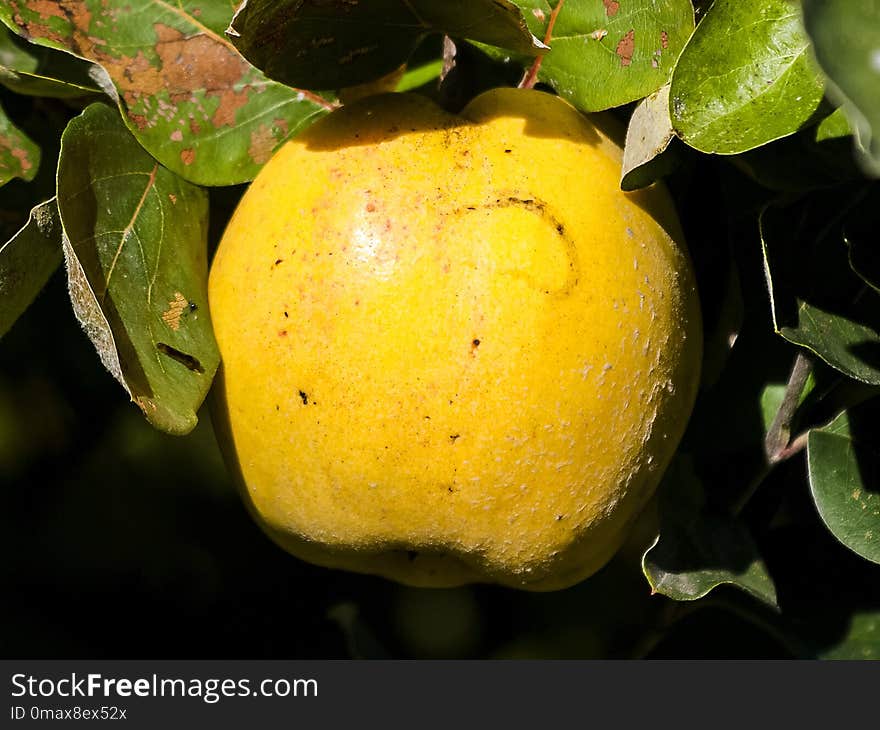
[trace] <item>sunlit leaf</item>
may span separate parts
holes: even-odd
[[[668,82],[677,58],[694,28],[694,13],[690,0],[566,0],[557,17],[550,42],[550,50],[544,57],[537,79],[548,84],[577,107],[586,111],[596,111],[618,106],[647,96]],[[555,3],[544,0],[516,0],[533,34],[543,37]],[[524,66],[530,63],[529,59],[486,49],[496,58],[504,58]]]
[[[665,85],[659,90],[639,103],[632,114],[627,130],[621,179],[621,189],[629,191],[647,186],[666,175],[674,169],[676,161],[669,147],[675,135],[669,116],[668,107],[669,85]]]
[[[181,0],[173,5],[159,0],[10,0],[0,6],[0,20],[27,39],[99,64],[104,70],[106,90],[119,99],[128,126],[145,148],[165,166],[188,180],[205,185],[226,185],[251,180],[279,144],[299,131],[327,110],[328,102],[312,94],[271,82],[242,58],[223,34],[232,10],[226,3]]]
[[[71,298],[76,314],[106,367],[121,383],[152,424],[170,433],[186,433],[196,425],[196,412],[208,390],[219,362],[207,305],[207,196],[204,190],[188,183],[161,166],[140,147],[112,108],[95,103],[70,122],[63,136],[58,172],[58,206],[65,234],[64,249]]]
[[[803,126],[817,110],[823,98],[822,75],[811,58],[809,42],[803,27],[798,4],[789,0],[716,0],[700,23],[681,55],[673,75],[670,102],[671,117],[676,131],[685,142],[703,152],[729,154],[741,153],[793,133]]]

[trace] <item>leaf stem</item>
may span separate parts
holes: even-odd
[[[537,81],[537,76],[543,61],[543,56],[539,55],[535,59],[532,65],[519,84],[519,88],[532,89]],[[549,46],[552,37],[552,33],[557,17],[566,0],[559,0],[551,13],[544,36],[543,42],[545,46]]]
[[[766,463],[735,502],[730,507],[731,514],[735,516],[740,514],[765,480],[776,464],[789,459],[801,452],[806,447],[809,430],[791,439],[791,427],[802,393],[813,367],[813,359],[800,351],[795,359],[782,402],[765,438],[765,451]]]
[[[802,440],[803,434],[792,441],[791,436],[792,424],[802,393],[813,367],[812,359],[802,351],[796,356],[782,402],[777,413],[765,438],[765,452],[768,462],[772,465],[789,457],[801,449],[802,445],[794,451],[795,446]]]

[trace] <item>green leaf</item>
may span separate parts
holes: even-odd
[[[33,179],[37,172],[40,160],[40,149],[33,141],[13,124],[0,106],[0,187],[16,177],[28,181]]]
[[[790,342],[809,348],[830,365],[851,378],[873,385],[880,385],[880,294],[862,281],[850,268],[844,238],[845,222],[865,193],[844,187],[840,192],[813,194],[794,206],[770,206],[762,213],[760,223],[765,271],[770,295],[774,326],[777,332]]]
[[[192,182],[205,185],[228,185],[251,180],[279,145],[326,112],[330,103],[316,95],[271,82],[241,57],[223,34],[232,10],[224,3],[181,0],[173,5],[160,0],[79,0],[65,11],[56,3],[15,0],[0,5],[0,19],[21,35],[38,44],[59,49],[102,66],[105,86],[119,101],[127,124],[144,147],[166,167]]]
[[[0,337],[5,335],[18,318],[32,302],[61,262],[61,229],[56,202],[54,198],[33,208],[26,224],[9,240],[0,247]]]
[[[269,77],[290,85],[314,88],[341,88],[366,82],[387,74],[404,63],[427,34],[436,33],[475,40],[531,55],[542,52],[545,48],[528,30],[515,4],[507,0],[364,0],[358,2],[328,3],[321,0],[248,0],[239,6],[228,32],[237,48]]]
[[[829,78],[828,94],[841,104],[855,131],[865,169],[875,176],[880,176],[880,54],[880,0],[803,0],[804,23],[813,43],[816,59]]]
[[[845,633],[832,647],[825,649],[820,653],[819,658],[830,660],[880,660],[880,612],[861,612],[853,614]]]
[[[412,67],[407,68],[396,89],[397,92],[407,92],[418,88],[439,78],[443,67],[443,59],[437,59]]]
[[[32,45],[25,50],[23,41],[18,40],[14,34],[4,26],[0,26],[0,83],[18,94],[63,98],[75,97],[100,91],[95,82],[90,75],[93,65],[72,56],[49,48]]]
[[[677,601],[697,600],[721,585],[733,585],[775,609],[777,603],[775,586],[746,527],[735,518],[713,511],[704,504],[701,485],[688,459],[677,455],[667,472],[660,488],[660,530],[658,538],[643,556],[642,569],[653,590]]]
[[[826,117],[817,125],[814,136],[816,142],[822,142],[827,140],[836,139],[852,136],[853,130],[842,108],[838,108],[832,113]]]
[[[789,192],[802,192],[835,186],[841,183],[861,179],[863,176],[853,157],[849,126],[842,114],[835,112],[824,119],[818,125],[801,130],[795,134],[733,157],[734,164],[763,186],[773,190]]]
[[[681,55],[672,77],[671,115],[676,132],[688,144],[706,153],[738,154],[793,133],[802,127],[815,113],[823,98],[823,77],[810,56],[808,39],[804,31],[797,3],[786,0],[716,0],[699,25]]]
[[[812,430],[808,436],[807,450],[810,488],[819,514],[830,531],[841,543],[861,556],[875,563],[880,563],[880,465],[880,443],[877,426],[880,409],[876,399],[860,407],[842,413],[826,427]]]
[[[551,85],[559,94],[584,111],[598,111],[626,104],[651,94],[668,82],[677,58],[694,29],[694,12],[689,0],[568,0],[558,14],[550,43],[551,50],[545,55],[537,79]],[[544,0],[514,0],[522,10],[531,31],[542,38],[554,5]],[[528,60],[520,56],[511,60],[526,66]],[[506,55],[486,49],[498,59]]]
[[[105,364],[154,426],[171,433],[188,433],[197,423],[196,412],[208,390],[219,361],[209,315],[207,297],[207,239],[208,209],[206,192],[160,166],[140,146],[112,108],[95,103],[70,122],[63,135],[58,170],[58,206],[65,234],[64,249],[72,303],[79,319]]]
[[[668,108],[669,84],[659,90],[639,103],[632,115],[627,129],[621,178],[621,190],[630,191],[645,187],[667,175],[675,168],[677,160],[669,146],[675,136],[669,116]]]

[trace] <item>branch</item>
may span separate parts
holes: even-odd
[[[538,55],[529,70],[525,75],[519,85],[519,88],[532,89],[537,81],[537,76],[543,60],[543,56]],[[557,17],[566,0],[559,0],[551,13],[547,26],[543,42],[545,46],[549,46],[552,38],[552,33]]]

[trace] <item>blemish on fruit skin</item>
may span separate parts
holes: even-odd
[[[288,333],[287,330],[281,330],[278,332],[278,336],[281,337],[286,337]]]
[[[303,404],[304,405],[308,405],[309,401],[309,399],[308,394],[304,391],[299,389],[298,394]]]

